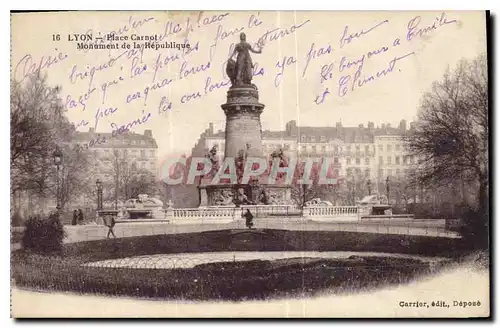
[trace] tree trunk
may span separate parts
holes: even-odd
[[[483,175],[482,174],[479,178],[479,189],[478,202],[479,210],[484,213],[488,213],[489,209],[488,188],[488,178]]]

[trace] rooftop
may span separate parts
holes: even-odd
[[[143,134],[128,131],[119,134],[107,133],[98,133],[91,127],[88,132],[76,132],[72,142],[79,143],[89,143],[89,146],[96,148],[158,148],[156,141],[153,137],[151,130],[145,130]]]

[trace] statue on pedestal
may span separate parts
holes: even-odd
[[[262,49],[257,50],[253,49],[251,45],[246,42],[246,37],[245,33],[240,33],[240,43],[236,44],[234,51],[227,63],[226,72],[231,81],[233,87],[248,85],[246,86],[253,86],[251,82],[253,75],[253,65],[252,60],[250,56],[250,52],[261,54]],[[237,53],[236,61],[232,59]]]

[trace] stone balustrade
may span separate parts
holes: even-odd
[[[296,205],[244,205],[240,207],[241,213],[245,213],[248,208],[252,214],[256,218],[261,218],[266,217],[264,218],[277,217],[289,217],[293,216],[296,217],[300,217],[301,213],[301,209]]]
[[[173,223],[179,224],[214,223],[229,223],[234,221],[236,215],[240,213],[238,208],[232,207],[214,207],[212,208],[166,208],[165,215],[167,220]]]
[[[303,212],[304,218],[309,219],[315,221],[357,221],[359,217],[359,208],[356,206],[331,206],[314,205],[305,207]]]

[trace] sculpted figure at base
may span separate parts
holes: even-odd
[[[251,45],[246,42],[246,37],[245,33],[240,33],[240,43],[236,44],[235,48],[233,53],[229,59],[226,68],[226,72],[231,81],[232,86],[242,86],[246,85],[250,86],[252,85],[251,81],[253,76],[253,65],[252,60],[250,56],[250,52],[261,54],[262,49],[257,50],[253,49]],[[236,61],[232,59],[237,53]]]

